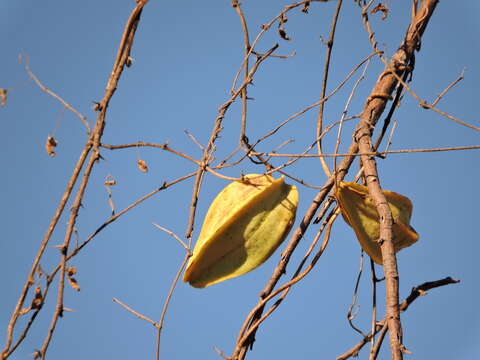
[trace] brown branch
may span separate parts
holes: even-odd
[[[404,312],[408,309],[411,304],[419,297],[427,294],[427,291],[436,288],[461,282],[450,277],[447,277],[442,279],[434,281],[424,283],[412,289],[409,295],[400,305],[400,311]],[[357,356],[362,347],[368,343],[372,337],[372,333],[370,333],[350,349],[341,355],[336,358],[336,360],[345,360],[353,356]],[[388,324],[385,318],[381,323],[385,324],[382,326],[377,326],[374,335],[381,331],[385,333],[388,328]]]
[[[152,223],[154,226],[165,232],[179,242],[186,251],[189,251],[189,249],[186,243],[182,240],[172,231],[155,223]]]
[[[29,290],[34,282],[34,277],[46,247],[50,239],[52,234],[55,229],[62,214],[66,204],[69,199],[77,180],[81,170],[91,149],[91,145],[89,142],[81,153],[59,203],[51,220],[46,233],[43,238],[34,260],[26,281],[23,287],[16,305],[9,322],[7,329],[7,338],[6,343],[0,355],[0,358],[5,359],[11,354],[12,349],[10,349],[13,339],[13,333],[17,321]],[[29,328],[27,324],[27,333]],[[15,345],[18,346],[19,342]]]
[[[369,152],[373,150],[371,138],[374,126],[377,122],[400,79],[411,64],[415,50],[419,49],[420,39],[438,0],[427,0],[422,2],[422,6],[413,18],[402,46],[395,53],[386,69],[379,77],[365,105],[359,127],[356,131],[354,136],[361,152]],[[399,303],[399,276],[393,240],[393,220],[391,210],[381,188],[374,156],[362,154],[361,158],[364,170],[364,174],[369,192],[376,206],[379,216],[380,228],[379,241],[381,248],[386,285],[386,303],[387,321],[390,333],[390,345],[393,360],[403,360],[404,347],[402,343],[403,336],[400,318]]]
[[[251,45],[249,50],[244,57],[240,66],[236,74],[232,83],[230,93],[234,94],[235,92],[234,90],[237,83],[239,77],[242,71],[245,66],[248,59],[252,53],[254,53],[256,45],[263,36],[270,28],[275,22],[284,17],[290,11],[298,7],[306,4],[312,2],[328,2],[328,0],[304,0],[302,1],[285,6],[283,10],[269,22],[261,26],[261,31],[257,35]],[[232,0],[232,5],[238,4],[238,0]],[[266,54],[257,54],[262,57]]]
[[[61,250],[61,262],[59,284],[56,306],[46,338],[40,350],[41,357],[45,359],[46,353],[59,317],[63,316],[63,308],[64,284],[67,259],[71,236],[75,225],[82,199],[92,171],[95,164],[100,157],[99,148],[105,125],[105,119],[108,105],[117,87],[120,78],[129,56],[142,10],[147,1],[139,1],[133,10],[126,24],[113,69],[108,81],[104,96],[99,104],[100,109],[92,136],[93,144],[93,152],[86,167],[83,177],[73,204],[63,244]]]
[[[115,298],[113,298],[112,301],[123,307],[125,309],[130,312],[134,315],[141,319],[146,321],[153,325],[154,327],[158,328],[159,325],[155,322],[149,318],[142,314],[136,311],[130,307],[119,300]]]
[[[90,176],[94,165],[96,161],[96,157],[93,152],[85,169],[84,174],[70,211],[70,216],[67,225],[67,229],[65,234],[64,241],[60,248],[61,255],[60,266],[60,275],[58,288],[56,305],[46,337],[39,352],[44,360],[46,357],[46,353],[57,324],[59,317],[63,317],[64,306],[63,302],[64,294],[65,275],[67,267],[67,256],[72,234],[73,234],[77,216],[88,182]]]
[[[161,149],[177,155],[194,163],[199,166],[202,166],[201,162],[181,152],[175,150],[170,147],[166,144],[162,144],[143,142],[138,142],[134,143],[116,145],[102,144],[100,146],[107,149],[113,150],[120,149],[144,147],[151,147]],[[222,179],[232,181],[238,181],[242,179],[231,177],[221,174],[214,170],[214,168],[208,166],[204,166],[205,170]]]
[[[370,63],[370,60],[368,60],[361,75],[357,80],[354,85],[349,95],[340,119],[338,122],[338,126],[337,137],[334,152],[336,155],[338,152],[342,131],[343,124],[346,120],[346,116],[348,112],[348,109],[358,87],[360,83],[364,80],[366,72]],[[336,169],[337,162],[337,158],[334,156],[334,169]]]
[[[464,68],[461,73],[459,77],[455,80],[442,91],[433,102],[431,105],[434,106],[445,96],[447,92],[451,90],[455,85],[464,79],[465,68]]]
[[[110,224],[129,211],[137,206],[144,201],[161,191],[166,189],[175,184],[192,177],[197,173],[193,172],[176,179],[169,183],[164,183],[158,188],[145,195],[138,199],[128,206],[113,216],[112,216],[105,221],[84,241],[69,254],[67,258],[67,261],[74,257],[88,244],[103,230]],[[60,265],[57,266],[48,277],[54,278],[60,269]]]
[[[298,227],[292,235],[290,240],[282,254],[281,259],[274,271],[270,279],[261,293],[259,303],[272,292],[278,281],[285,272],[286,267],[293,252],[297,246],[314,217],[315,213],[330,191],[334,182],[333,176],[327,180],[322,190],[317,194]],[[427,22],[437,2],[432,0],[424,3],[414,26],[409,26],[415,31],[408,31],[404,44],[393,58],[392,63],[395,70],[401,74],[405,71],[408,63],[404,63],[411,57],[418,44],[420,37],[424,30]],[[377,121],[397,83],[396,78],[390,73],[394,70],[388,69],[381,74],[373,91],[366,104],[367,108],[371,106],[371,110],[378,110],[373,114],[365,110],[362,114],[371,116],[369,130],[374,127]],[[244,359],[247,350],[253,344],[255,332],[252,332],[250,336],[243,342],[237,342],[233,355],[233,359]],[[343,159],[337,172],[334,176],[339,180],[343,179],[346,173],[353,162],[354,156],[348,156]],[[246,320],[250,325],[262,317],[263,307],[260,307],[253,315],[249,315]],[[354,141],[350,146],[348,153],[355,154],[358,150],[358,143]],[[365,120],[358,125],[355,133],[358,135],[365,126]],[[238,339],[243,339],[243,332],[239,333]],[[387,96],[379,96],[379,94],[390,94]],[[371,152],[370,148],[367,152]]]
[[[429,104],[418,96],[397,74],[392,74],[397,78],[398,82],[402,84],[405,88],[417,101],[422,108],[432,110],[437,113],[461,125],[480,132],[480,127],[475,126],[468,123],[439,109],[434,106]]]
[[[334,90],[333,90],[325,97],[301,110],[289,117],[268,133],[260,138],[252,147],[253,148],[259,143],[269,137],[273,135],[289,122],[294,119],[300,116],[324,102],[328,100],[338,92],[346,83],[358,70],[361,66],[370,60],[374,56],[378,54],[374,52],[369,55],[356,65],[355,68],[350,71]],[[323,133],[319,136],[323,136],[324,132]]]
[[[245,16],[238,1],[239,0],[232,0],[232,5],[234,8],[240,19],[242,30],[244,37],[244,81],[248,78],[249,68],[249,56],[251,48],[250,44],[248,27],[246,21]],[[241,92],[242,107],[241,116],[241,126],[239,140],[240,145],[248,149],[248,139],[246,135],[247,107],[248,109],[247,98],[247,86]]]
[[[20,62],[24,56],[25,58],[25,70],[31,79],[37,84],[40,89],[59,101],[64,107],[72,112],[78,116],[87,129],[87,134],[90,135],[91,131],[90,127],[87,120],[87,117],[82,114],[71,105],[58,95],[51,90],[46,87],[31,70],[29,66],[29,60],[28,56],[24,55],[20,55]]]
[[[279,306],[287,295],[293,285],[297,283],[310,273],[320,258],[327,246],[330,238],[331,227],[336,218],[340,213],[338,207],[330,213],[330,215],[319,230],[306,254],[293,275],[291,280],[281,286],[264,298],[258,303],[256,307],[252,309],[247,319],[254,319],[250,321],[245,321],[240,332],[243,335],[237,339],[237,344],[245,343],[257,330],[261,323],[273,313]],[[310,255],[313,249],[317,243],[322,233],[324,228],[326,228],[324,239],[319,249],[306,269],[302,273],[301,271],[305,262]],[[255,318],[255,314],[260,310],[264,308],[267,302],[269,301],[280,293],[283,293],[268,310],[264,315],[259,318]],[[246,356],[241,351],[240,356]]]
[[[326,59],[325,60],[323,76],[322,87],[320,99],[325,98],[327,84],[331,57],[334,42],[335,34],[336,27],[338,18],[342,5],[342,0],[338,0],[336,9],[334,14],[332,20],[329,36],[327,43]],[[322,142],[319,138],[322,133],[325,102],[321,102],[317,119],[316,138],[318,139],[317,146],[318,154],[321,155],[323,151],[322,150]],[[331,176],[330,170],[324,158],[320,157],[321,165],[327,177]]]
[[[219,108],[209,140],[204,152],[200,163],[201,163],[197,171],[195,181],[193,188],[189,214],[189,219],[185,236],[189,241],[189,246],[191,246],[191,239],[194,225],[196,209],[201,183],[205,172],[205,168],[211,160],[212,154],[214,150],[214,144],[220,133],[222,128],[221,125],[227,111],[231,105],[248,85],[252,82],[254,75],[263,61],[267,59],[278,47],[278,44],[277,44],[256,61],[245,80],[242,84],[226,102]]]
[[[405,149],[382,151],[376,151],[360,152],[356,154],[344,153],[339,153],[325,154],[320,155],[316,154],[301,154],[279,153],[252,152],[253,155],[259,155],[273,157],[285,157],[306,158],[329,157],[336,157],[359,156],[365,155],[372,156],[377,156],[382,157],[388,154],[397,154],[416,153],[439,152],[449,151],[470,150],[475,150],[480,149],[480,145],[473,145],[469,146],[448,147],[442,148],[418,149]]]
[[[61,254],[60,268],[61,272],[57,297],[57,302],[48,332],[42,347],[38,352],[40,356],[44,358],[59,317],[63,314],[64,309],[63,302],[64,284],[68,249],[83,195],[94,164],[100,156],[98,150],[105,123],[106,108],[114,92],[130,51],[141,10],[147,1],[139,1],[136,6],[127,24],[117,57],[114,68],[110,77],[104,97],[99,104],[100,110],[94,130],[86,144],[65,191],[47,232],[43,239],[26,283],[23,288],[18,302],[9,323],[7,334],[7,341],[1,355],[4,360],[9,354],[13,331],[29,288],[33,280],[33,276],[47,244],[74,186],[88,154],[93,146],[94,152],[91,156],[85,169],[84,174],[72,207],[63,244],[60,248]],[[69,104],[62,102],[69,109]],[[39,87],[43,86],[38,80]],[[55,97],[61,101],[60,97]]]
[[[281,258],[271,277],[262,291],[258,303],[250,313],[245,320],[244,325],[238,336],[232,359],[244,359],[248,348],[252,345],[255,340],[255,331],[252,331],[248,338],[244,339],[243,336],[246,328],[245,324],[250,324],[247,326],[252,326],[256,320],[261,319],[264,308],[262,305],[263,299],[268,297],[272,292],[280,278],[285,273],[286,267],[293,253],[313,219],[318,208],[324,201],[331,189],[334,183],[334,179],[332,175],[327,181],[321,190],[317,193],[310,206],[307,210],[301,222],[292,235],[286,247],[282,253]],[[341,181],[354,160],[354,156],[350,156],[344,158],[339,168],[337,176]],[[353,154],[359,149],[354,141],[348,150]]]
[[[169,305],[180,276],[184,269],[188,261],[192,254],[191,250],[187,248],[186,254],[180,266],[172,283],[168,293],[167,298],[163,306],[157,328],[157,339],[156,360],[159,360],[160,354],[161,337],[161,333],[163,326],[164,321]]]

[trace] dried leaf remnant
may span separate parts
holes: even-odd
[[[55,157],[56,156],[55,149],[58,143],[57,142],[52,136],[48,136],[47,139],[45,147],[47,154],[51,156],[51,157]]]

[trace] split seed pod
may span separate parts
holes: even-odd
[[[245,181],[234,181],[223,189],[213,201],[207,213],[198,239],[182,280],[199,289],[246,273],[258,267],[267,260],[283,241],[294,223],[298,200],[298,193],[296,187],[286,184],[283,178],[277,179],[266,175],[251,174],[244,176]]]
[[[369,195],[367,187],[351,182],[341,182],[338,186],[336,192],[336,197],[344,219],[353,229],[364,251],[378,264],[383,264],[380,246],[378,242],[380,231],[379,216],[374,201]],[[410,225],[413,204],[407,197],[391,191],[383,190],[393,216],[393,241],[396,252],[415,243],[420,237]]]

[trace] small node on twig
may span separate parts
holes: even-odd
[[[134,64],[132,63],[136,60],[132,57],[130,56],[128,56],[126,60],[126,61],[125,65],[129,68]]]
[[[148,167],[145,161],[141,159],[140,159],[138,160],[137,161],[137,166],[139,169],[141,171],[145,173],[149,172],[148,171]]]
[[[40,285],[35,288],[35,295],[33,300],[32,301],[30,306],[21,310],[19,315],[24,315],[30,311],[30,310],[39,309],[42,307],[43,303],[43,298]]]
[[[302,9],[301,10],[303,13],[308,14],[309,7],[310,5],[310,1],[309,1],[305,2],[305,3]]]
[[[112,186],[116,185],[116,180],[115,180],[112,178],[109,179],[104,182],[105,187],[106,186]]]
[[[425,109],[429,109],[430,108],[426,101],[422,100],[419,102],[419,104],[420,106]]]
[[[384,93],[372,93],[367,99],[367,103],[368,103],[372,100],[376,98],[380,98],[386,100],[393,100],[393,98],[390,94]]]
[[[93,101],[94,105],[92,106],[92,110],[97,111],[101,111],[102,109],[102,107],[100,103],[95,101]]]
[[[278,29],[279,34],[282,39],[286,40],[288,41],[293,39],[289,37],[288,36],[286,33],[285,29],[282,27]]]
[[[50,157],[55,157],[56,155],[55,151],[54,151],[58,143],[54,138],[54,137],[49,135],[47,138],[46,142],[45,149],[48,155],[52,156]]]
[[[0,107],[2,107],[6,105],[7,96],[8,90],[4,88],[0,88]]]
[[[381,20],[385,20],[387,18],[389,10],[384,4],[380,3],[377,6],[370,11],[372,15],[378,12],[382,12],[382,16]]]
[[[55,248],[59,249],[62,255],[65,255],[66,253],[66,247],[62,244],[53,246]]]
[[[284,15],[286,14],[282,14],[280,18],[279,24],[278,27],[278,32],[281,38],[285,40],[292,40],[287,34],[283,25],[284,23],[288,22],[288,18]]]

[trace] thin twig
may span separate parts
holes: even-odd
[[[125,149],[133,147],[137,148],[140,147],[151,147],[161,149],[169,152],[179,156],[192,162],[199,166],[202,166],[200,161],[196,160],[190,156],[183,153],[175,150],[166,144],[162,144],[142,142],[137,142],[135,143],[124,144],[116,145],[102,144],[99,146],[110,150]],[[232,181],[237,181],[241,180],[240,178],[230,177],[222,174],[216,171],[212,167],[204,166],[205,170],[222,179]]]
[[[332,224],[340,213],[338,208],[335,208],[325,222],[326,230],[322,244],[309,265],[303,272],[300,272],[305,260],[310,254],[318,240],[324,227],[319,230],[312,243],[303,260],[298,267],[291,280],[281,286],[267,296],[265,296],[249,314],[246,318],[250,321],[245,321],[239,336],[237,339],[237,345],[238,353],[234,352],[233,358],[244,358],[247,348],[238,345],[246,343],[255,333],[262,322],[267,318],[276,310],[288,293],[293,285],[297,283],[307,275],[314,267],[320,258],[329,242]],[[282,292],[280,297],[267,311],[262,317],[256,317],[255,316],[259,310],[263,310],[267,302]]]
[[[419,297],[427,294],[429,290],[443,286],[444,286],[461,282],[450,277],[447,277],[436,281],[426,282],[412,289],[409,295],[400,305],[400,311],[405,312],[411,304]],[[372,333],[368,333],[366,337],[361,340],[351,348],[335,359],[338,360],[345,360],[353,356],[357,356],[362,347],[367,344],[370,340]],[[375,334],[381,331],[385,331],[388,329],[388,325],[385,318],[381,323],[385,325],[376,328]]]
[[[375,267],[375,265],[372,259],[370,259],[371,276],[372,290],[372,311],[371,330],[371,334],[373,334],[373,336],[371,336],[371,350],[370,357],[374,353],[373,348],[374,348],[375,340],[375,332],[377,325],[377,284],[379,281],[376,276]]]
[[[314,2],[325,2],[329,0],[305,0],[295,3],[291,4],[287,6],[276,16],[269,22],[261,26],[261,31],[257,35],[254,40],[251,44],[250,49],[244,57],[241,64],[234,77],[230,91],[233,95],[239,77],[241,73],[244,68],[247,61],[250,56],[255,50],[256,45],[263,36],[270,28],[275,22],[282,18],[290,11],[294,9],[307,3]],[[264,56],[266,54],[261,54],[260,57]],[[233,0],[233,3],[237,2],[237,0]]]
[[[71,237],[76,221],[81,203],[94,165],[100,157],[99,148],[105,125],[105,119],[108,105],[117,87],[120,78],[129,56],[142,10],[147,1],[138,1],[129,18],[126,24],[113,69],[108,81],[104,96],[99,104],[100,107],[95,127],[90,140],[86,147],[93,146],[93,151],[86,166],[82,180],[73,203],[71,212],[61,251],[60,275],[56,306],[47,335],[39,352],[44,360],[45,359],[47,350],[56,327],[58,320],[63,314],[63,302],[66,265],[68,258],[68,251]],[[90,145],[91,141],[94,144]]]
[[[334,178],[330,177],[323,187],[315,197],[298,227],[292,235],[290,240],[285,250],[283,251],[281,259],[274,271],[270,279],[261,293],[259,303],[271,293],[280,278],[285,271],[286,266],[292,254],[309,225],[313,219],[318,208],[332,188],[334,182]],[[412,41],[407,37],[408,43],[406,47],[408,54],[413,52],[426,25],[426,22],[433,10],[427,15],[421,17],[423,23],[416,27],[416,31],[408,34],[416,41]],[[241,343],[237,342],[233,357],[236,359],[243,359],[247,350],[254,341],[255,330],[250,335],[247,340]],[[345,175],[353,161],[354,156],[347,156],[342,161],[337,172],[336,177],[341,180]],[[387,93],[387,89],[380,88],[375,90],[386,90],[382,92],[376,91],[371,95],[375,95],[366,103],[369,104],[378,105],[380,103],[385,104],[387,99],[378,95]],[[388,76],[389,72],[385,72],[380,75],[379,81],[386,85],[386,80],[391,85],[390,92],[395,88],[396,81],[394,76]],[[259,307],[255,312],[248,315],[245,323],[254,324],[256,320],[262,318],[263,307]],[[353,154],[358,153],[358,145],[354,140],[349,148],[348,153]],[[243,329],[239,335],[238,339],[243,339]],[[401,64],[397,56],[393,59]],[[374,126],[377,119],[370,124]],[[361,127],[357,127],[357,134]],[[427,2],[429,6],[433,2]],[[381,111],[377,112],[378,117]],[[402,48],[402,56],[404,51]]]
[[[384,271],[386,282],[386,305],[387,319],[390,335],[390,346],[393,360],[401,360],[405,349],[402,343],[403,336],[399,308],[399,276],[393,240],[393,219],[391,211],[380,185],[375,158],[367,155],[361,155],[364,174],[369,192],[375,204],[379,217],[380,228],[379,241],[381,248]],[[371,138],[373,129],[398,83],[412,59],[420,41],[421,36],[437,4],[437,0],[426,0],[411,23],[402,46],[397,51],[392,58],[386,69],[377,81],[365,105],[359,127],[354,136],[361,152],[368,152],[373,150]],[[366,20],[366,11],[362,10],[362,14]]]
[[[308,154],[278,153],[252,152],[252,154],[273,157],[303,158],[316,158],[320,156],[325,157],[337,157],[360,156],[364,155],[371,156],[384,156],[388,154],[399,154],[416,153],[439,152],[450,151],[471,150],[475,150],[480,149],[480,145],[472,145],[470,146],[461,146],[453,147],[422,149],[405,149],[382,151],[378,151],[360,152],[355,154],[345,153],[340,153],[324,154],[320,155],[316,154]]]
[[[188,251],[188,247],[186,243],[183,241],[173,232],[164,227],[160,226],[160,225],[153,222],[152,223],[152,224],[161,230],[165,232],[171,236],[181,244],[184,248],[184,249]]]
[[[10,348],[13,340],[13,333],[17,321],[29,290],[34,282],[33,280],[41,259],[47,246],[52,234],[55,229],[62,214],[66,204],[69,199],[75,185],[78,179],[81,170],[91,149],[91,144],[88,144],[82,151],[69,180],[59,203],[51,220],[47,231],[42,240],[25,283],[23,287],[16,305],[9,322],[7,329],[7,340],[0,357],[4,359],[10,355],[12,351]],[[30,326],[27,326],[27,333]],[[19,342],[15,345],[18,346]]]
[[[186,265],[188,260],[192,254],[190,249],[187,249],[186,254],[178,270],[169,290],[166,301],[164,303],[157,328],[157,337],[156,360],[159,360],[160,355],[161,335],[166,314],[172,297],[180,276],[184,269]]]
[[[323,75],[322,87],[320,99],[325,98],[326,91],[331,57],[334,41],[337,22],[342,5],[342,0],[338,0],[336,9],[333,16],[329,36],[327,43],[327,48],[325,61]],[[317,118],[316,137],[319,138],[322,132],[323,128],[323,121],[325,102],[322,102],[319,107],[319,112]],[[331,177],[331,172],[324,158],[320,157],[321,166],[327,177]],[[322,143],[321,139],[318,139],[317,145],[318,154],[321,155],[323,151],[322,150]]]
[[[139,318],[148,322],[154,326],[154,327],[158,328],[159,326],[157,323],[144,315],[136,311],[116,298],[112,298],[112,301],[118,304]]]
[[[370,63],[370,58],[366,63],[361,75],[357,80],[354,85],[350,93],[344,108],[339,124],[337,133],[337,137],[335,146],[334,153],[337,154],[339,149],[342,130],[342,127],[347,115],[350,104],[358,87],[365,77],[365,75]],[[337,162],[336,161],[337,157],[334,157],[334,168],[336,172],[336,166]]]
[[[459,77],[455,80],[442,91],[433,102],[431,105],[434,106],[445,96],[448,91],[452,89],[455,85],[464,79],[465,68],[463,68],[461,73]]]
[[[206,170],[205,168],[208,164],[214,150],[214,145],[222,129],[221,125],[227,111],[231,105],[243,91],[243,89],[251,83],[254,75],[263,61],[267,59],[278,47],[278,44],[277,44],[256,61],[245,80],[242,84],[224,104],[220,107],[211,132],[210,138],[205,149],[196,174],[196,177],[192,192],[192,197],[190,207],[188,224],[185,236],[189,241],[189,246],[191,246],[191,239],[194,225],[197,202],[203,177]]]
[[[364,337],[366,336],[363,332],[354,325],[352,320],[356,317],[357,313],[355,312],[354,311],[357,304],[359,286],[362,274],[363,274],[364,254],[363,250],[362,248],[360,259],[360,265],[359,270],[355,284],[354,291],[351,304],[348,310],[347,317],[349,324],[355,331],[359,333]]]
[[[71,105],[58,95],[51,90],[46,87],[31,70],[29,66],[29,56],[21,54],[20,57],[20,61],[22,61],[22,58],[25,58],[25,70],[28,74],[31,79],[37,84],[40,89],[59,101],[64,107],[72,112],[77,115],[87,129],[87,135],[90,135],[91,131],[90,127],[88,123],[87,117],[82,114]]]
[[[204,148],[200,143],[189,131],[185,130],[184,131],[184,132],[203,152]]]

